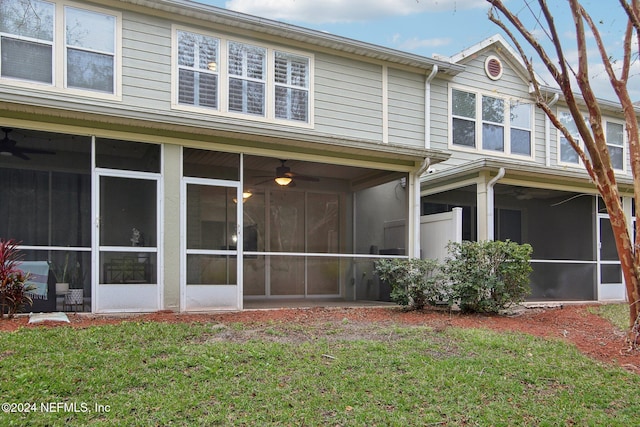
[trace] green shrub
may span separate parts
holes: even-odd
[[[528,244],[519,244],[508,241],[499,241],[450,243],[448,247],[449,255],[443,268],[445,275],[450,282],[453,301],[458,303],[462,311],[471,312],[496,313],[505,308],[523,301],[530,292],[529,275],[532,269],[529,262],[532,251],[532,247]]]
[[[447,291],[448,287],[443,282],[438,261],[429,259],[417,259],[379,259],[375,265],[375,270],[381,280],[390,284],[391,288],[391,300],[400,305],[414,309],[422,309],[426,304],[434,305],[439,302],[450,300]]]

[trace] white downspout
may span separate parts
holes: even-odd
[[[428,169],[431,163],[430,157],[425,158],[420,167],[414,174],[414,193],[412,198],[413,222],[414,225],[413,230],[413,249],[411,257],[416,258],[420,258],[420,222],[421,204],[420,200],[421,196],[420,179],[421,175]]]
[[[550,125],[550,121],[549,117],[545,114],[545,164],[547,167],[551,167],[551,156]],[[560,94],[556,93],[551,101],[548,103],[548,107],[552,107],[559,99],[559,95]]]
[[[425,135],[425,148],[430,150],[431,146],[431,122],[430,118],[431,102],[431,82],[436,75],[439,69],[438,65],[434,65],[430,73],[427,77],[425,83],[425,115],[424,119],[425,123],[424,129]]]
[[[494,186],[498,181],[504,177],[506,170],[502,166],[499,170],[497,175],[488,182],[487,187],[487,241],[493,241],[495,237],[494,222]]]

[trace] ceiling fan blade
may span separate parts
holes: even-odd
[[[15,150],[24,153],[38,154],[42,154],[55,155],[56,153],[52,151],[48,150],[38,149],[23,147],[19,147]]]
[[[13,150],[11,154],[15,157],[17,157],[24,160],[31,160],[30,157],[29,157],[22,152],[18,150]]]
[[[291,178],[294,180],[299,180],[313,182],[319,182],[320,180],[319,178],[311,176],[294,174],[291,174]]]

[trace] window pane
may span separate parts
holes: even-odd
[[[510,107],[510,116],[511,126],[527,129],[531,129],[531,104],[517,103],[512,103]]]
[[[259,115],[264,115],[264,84],[262,83],[232,78],[229,81],[229,110],[233,111]]]
[[[565,137],[561,137],[560,144],[560,159],[562,162],[579,164],[579,159],[578,155]]]
[[[114,60],[113,56],[82,51],[73,49],[67,50],[67,87],[87,89],[110,93],[114,93]]]
[[[54,4],[38,0],[32,0],[28,1],[20,0],[2,0],[0,3],[0,32],[42,40],[49,41],[53,41],[54,15]]]
[[[527,155],[531,156],[531,150],[530,131],[521,130],[511,128],[511,152],[517,154]]]
[[[475,94],[470,93],[457,90],[453,89],[452,92],[452,114],[465,117],[475,119],[476,115],[475,107],[476,108]]]
[[[461,119],[453,118],[453,144],[471,147],[475,147],[475,122]]]
[[[201,35],[179,31],[178,34],[178,61],[179,65],[217,72],[218,70],[218,49],[219,43],[218,39]]]
[[[482,117],[484,121],[488,121],[496,123],[504,123],[504,100],[496,98],[483,96],[482,99]]]
[[[115,51],[115,17],[95,12],[69,7],[65,7],[65,13],[66,43],[70,46],[96,51],[113,54]]]
[[[273,191],[271,195],[270,218],[270,229],[271,233],[270,246],[267,250],[278,252],[304,252],[305,235],[304,226],[305,215],[304,204],[304,198],[300,196],[300,193],[285,191]]]
[[[504,151],[504,128],[500,126],[488,124],[483,124],[483,130],[482,141],[483,149],[491,150],[496,151]]]
[[[623,158],[624,160],[623,151],[623,147],[618,147],[610,146],[608,147],[611,160],[612,166],[616,169],[622,170],[624,167]]]
[[[304,90],[299,90],[280,86],[276,86],[275,91],[275,113],[277,118],[281,118],[306,122],[308,117],[308,91]]]
[[[624,139],[624,128],[622,124],[607,122],[606,127],[606,136],[608,145],[616,145],[622,147]]]
[[[236,42],[229,42],[229,59],[228,70],[231,75],[248,77],[255,79],[263,79],[265,64],[265,49]]]
[[[275,79],[276,83],[292,85],[302,87],[307,87],[307,83],[309,62],[308,58],[296,56],[280,52],[275,52]]]
[[[190,70],[180,69],[179,74],[178,103],[215,108],[217,108],[218,92],[218,76],[214,74],[203,73],[195,72]]]
[[[569,113],[565,112],[561,112],[559,115],[559,119],[560,121],[574,137],[579,137],[579,136],[575,122],[572,115]]]
[[[3,37],[0,44],[1,56],[1,73],[2,77],[10,77],[51,84],[53,82],[52,77],[52,46],[27,41],[10,39]]]

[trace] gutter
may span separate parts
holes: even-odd
[[[438,72],[439,68],[438,65],[434,65],[430,73],[427,77],[425,83],[425,119],[424,117],[425,124],[424,128],[425,136],[425,148],[430,150],[431,144],[431,122],[430,118],[431,108],[431,82]]]
[[[551,151],[550,130],[550,121],[549,117],[545,114],[545,166],[550,167],[551,165]],[[551,108],[557,102],[559,98],[559,94],[555,92],[553,99],[548,103],[548,107]]]
[[[487,241],[493,241],[495,237],[494,220],[494,208],[495,204],[494,197],[494,187],[497,182],[505,176],[505,168],[501,167],[499,170],[497,175],[488,182],[487,187]]]

